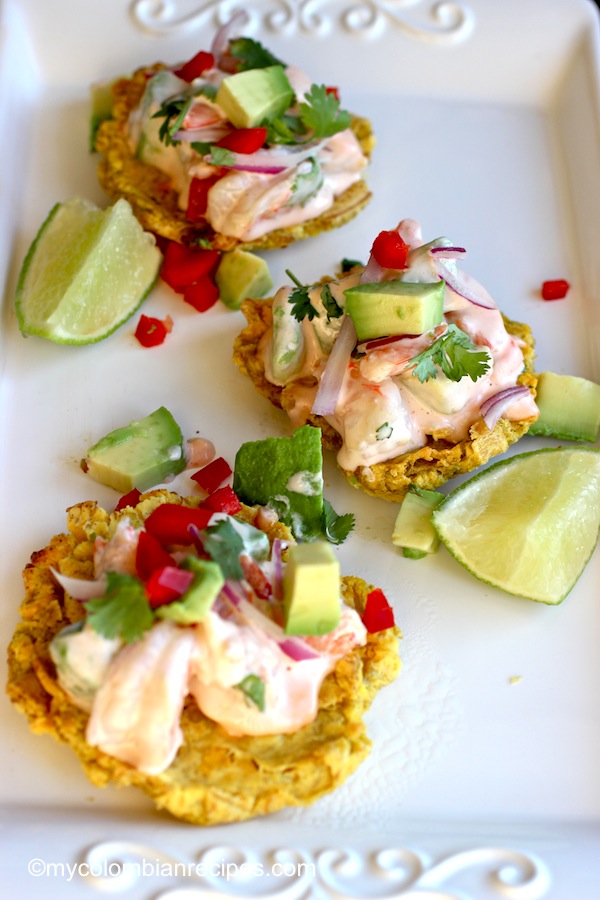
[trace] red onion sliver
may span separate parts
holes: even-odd
[[[525,397],[530,393],[528,387],[524,385],[516,385],[502,390],[488,398],[481,404],[480,409],[484,422],[491,431],[495,427],[503,412],[520,399]]]
[[[220,592],[225,595],[230,602],[237,608],[241,602],[247,600],[245,591],[239,583],[231,580],[226,580]]]
[[[275,538],[272,545],[272,556],[271,556],[273,567],[273,598],[276,600],[281,600],[283,596],[283,572],[282,551],[287,545],[287,543],[278,538]]]
[[[378,263],[373,255],[371,254],[370,258],[361,275],[360,280],[360,284],[374,283],[378,283],[382,281],[384,275],[387,270]]]
[[[496,309],[497,307],[495,303],[483,286],[470,276],[463,272],[458,272],[455,274],[443,259],[434,259],[434,263],[436,271],[442,280],[454,291],[468,301],[480,307],[490,309]]]
[[[435,247],[431,247],[428,252],[435,258],[454,259],[463,258],[467,252],[465,248],[453,246],[437,246]]]
[[[350,316],[346,315],[324,369],[311,412],[316,415],[330,415],[334,413],[352,352],[356,344],[357,338],[355,326]]]
[[[300,639],[294,638],[288,638],[278,644],[280,648],[287,656],[296,661],[300,661],[319,658],[320,654],[312,647]]]
[[[92,580],[83,579],[64,575],[52,567],[50,568],[52,574],[65,592],[75,599],[85,601],[103,596],[106,590],[107,584],[105,576]]]
[[[218,67],[222,55],[227,52],[230,39],[232,38],[237,28],[243,26],[248,20],[248,15],[244,10],[240,9],[216,31],[211,44],[211,52],[215,59],[216,64]]]
[[[194,579],[194,574],[192,571],[178,568],[174,566],[165,566],[161,572],[158,579],[159,584],[163,587],[168,588],[174,591],[179,595],[183,595]]]

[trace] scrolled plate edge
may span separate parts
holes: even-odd
[[[288,36],[298,32],[313,37],[323,37],[336,28],[351,34],[369,38],[376,38],[390,26],[410,38],[434,44],[454,44],[468,39],[475,28],[475,15],[468,5],[458,0],[359,0],[349,3],[345,0],[255,0],[251,9],[243,7],[248,15],[247,33],[251,34],[260,29]],[[177,36],[196,29],[206,24],[211,17],[219,23],[226,21],[240,6],[235,0],[205,0],[189,12],[179,12],[177,0],[131,0],[128,12],[134,25],[144,34],[151,37]],[[421,23],[405,14],[405,9],[417,6],[427,6],[422,12],[425,21]]]

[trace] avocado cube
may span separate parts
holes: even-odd
[[[163,605],[156,608],[156,613],[159,618],[168,619],[180,625],[192,625],[198,623],[208,613],[221,590],[225,581],[221,568],[216,562],[203,560],[190,556],[181,562],[181,567],[194,572],[194,580],[180,599]]]
[[[359,341],[403,334],[417,335],[430,331],[443,321],[445,286],[443,281],[431,283],[414,283],[395,280],[385,282],[360,284],[345,291],[346,301],[346,309],[354,323]]]
[[[224,78],[220,85],[216,95],[216,101],[232,124],[237,128],[252,128],[271,121],[280,116],[287,110],[294,100],[294,93],[284,69],[280,64],[263,68],[246,70]]]
[[[296,430],[292,436],[272,437],[242,444],[237,453],[234,465],[233,489],[241,501],[249,505],[269,505],[277,510],[282,521],[288,524],[297,540],[313,540],[321,534],[323,511],[323,491],[321,430],[307,424]]]
[[[569,375],[562,375],[545,370],[538,377],[536,401],[541,416],[530,426],[528,434],[541,435],[565,440],[596,441],[600,428],[600,385],[585,378]]]
[[[424,555],[435,552],[439,545],[439,538],[433,526],[431,519],[433,510],[437,507],[444,497],[443,493],[422,489],[409,489],[403,500],[395,522],[392,537],[392,543],[404,549],[404,555],[410,558],[419,558]]]
[[[237,310],[245,299],[250,297],[255,298],[263,297],[273,286],[273,282],[268,265],[264,259],[250,252],[237,248],[234,250],[223,254],[215,275],[215,280],[219,289],[221,301],[230,308]]]
[[[287,635],[322,635],[331,632],[339,623],[341,610],[340,587],[340,565],[329,544],[321,541],[307,544],[291,545],[288,549],[288,555],[283,577],[284,613],[284,630]]]
[[[124,494],[135,488],[144,491],[164,481],[167,477],[176,475],[186,467],[186,460],[181,429],[169,411],[163,406],[144,418],[112,431],[91,447],[82,463],[82,469],[98,482],[113,488]]]

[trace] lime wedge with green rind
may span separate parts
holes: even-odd
[[[159,274],[162,258],[153,236],[144,230],[135,218],[128,202],[121,199],[105,211],[84,199],[76,197],[55,205],[40,228],[23,262],[17,285],[15,302],[19,328],[25,334],[36,335],[62,344],[88,344],[101,340],[113,332],[137,310],[154,285]]]
[[[596,448],[565,448],[559,447],[527,452],[493,464],[451,492],[432,514],[432,522],[442,542],[459,563],[480,580],[515,595],[548,604],[558,604],[569,594],[588,562],[597,544],[600,525],[600,451]]]

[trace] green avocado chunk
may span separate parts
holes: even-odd
[[[321,430],[307,424],[298,429],[289,437],[272,437],[242,444],[237,453],[234,466],[233,489],[241,501],[249,505],[268,505],[277,510],[280,520],[288,524],[297,540],[313,540],[321,534],[324,504],[323,491]]]
[[[95,480],[125,494],[134,488],[144,491],[162,482],[169,476],[176,475],[186,467],[186,460],[181,429],[169,411],[164,407],[160,407],[148,416],[112,431],[90,448],[80,466]]]
[[[536,401],[541,416],[530,426],[528,433],[532,435],[539,435],[566,440],[596,441],[600,428],[600,385],[585,378],[544,371],[538,377]]]
[[[223,574],[219,565],[213,561],[203,560],[190,556],[181,562],[181,568],[191,570],[194,574],[194,578],[190,586],[180,599],[156,608],[156,615],[163,619],[168,619],[180,625],[192,625],[197,623],[208,613],[225,582]]]
[[[392,544],[403,548],[405,556],[409,558],[420,558],[425,555],[436,551],[439,545],[439,538],[434,528],[431,520],[432,512],[445,497],[442,493],[434,491],[416,488],[411,486],[403,500],[395,522],[392,538]]]
[[[251,128],[262,125],[265,121],[269,122],[283,114],[293,102],[294,93],[282,65],[274,65],[263,68],[246,70],[224,78],[217,91],[216,102],[225,113],[230,122],[237,128]]]
[[[359,340],[367,340],[402,334],[416,335],[430,331],[443,321],[443,313],[445,286],[443,281],[431,283],[417,283],[395,280],[386,282],[361,284],[345,290],[346,302],[346,310],[354,322]]]
[[[293,635],[322,635],[330,632],[339,624],[341,611],[340,588],[340,569],[339,562],[329,544],[321,540],[308,544],[291,545],[288,549],[288,554],[283,579],[285,633]]]
[[[215,280],[219,290],[221,301],[230,308],[237,310],[246,298],[261,298],[274,286],[267,262],[262,258],[250,252],[237,248],[234,250],[223,254],[215,275]]]

